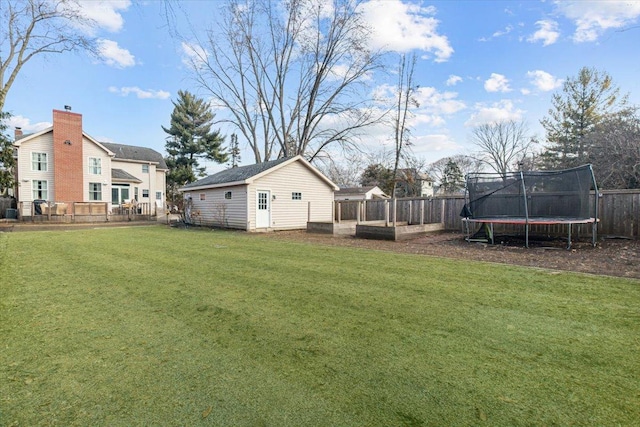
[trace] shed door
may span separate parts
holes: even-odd
[[[256,224],[256,228],[268,228],[270,225],[270,191],[258,191],[257,194]]]

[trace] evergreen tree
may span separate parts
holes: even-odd
[[[0,112],[0,195],[6,194],[9,189],[13,188],[15,182],[14,177],[14,173],[15,159],[13,155],[13,143],[5,133],[7,127],[5,120],[9,118],[9,113]]]
[[[462,173],[458,165],[454,160],[450,159],[447,163],[444,169],[441,181],[441,187],[442,191],[446,194],[450,194],[460,192],[464,187],[464,178]]]
[[[567,168],[576,166],[586,163],[590,156],[591,147],[587,135],[592,132],[605,116],[627,108],[627,96],[620,96],[620,89],[614,85],[610,75],[592,68],[583,67],[576,77],[570,77],[563,83],[562,92],[553,94],[552,105],[547,117],[540,121],[546,132],[547,146],[541,157],[542,166],[548,169]]]
[[[219,163],[227,162],[228,154],[224,152],[222,145],[224,138],[219,131],[211,131],[214,115],[210,110],[210,105],[202,99],[198,98],[187,91],[178,91],[178,101],[172,101],[174,109],[171,115],[170,128],[161,127],[169,135],[165,147],[168,154],[165,160],[170,170],[167,176],[167,185],[170,199],[173,199],[178,188],[205,175],[205,167],[200,166],[199,160],[209,160]]]

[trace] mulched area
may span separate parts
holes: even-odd
[[[574,241],[570,250],[566,250],[566,241],[561,239],[549,240],[530,240],[530,247],[525,249],[524,240],[514,237],[499,239],[500,243],[495,245],[479,242],[467,242],[461,233],[442,232],[404,241],[387,241],[360,239],[350,236],[343,237],[309,233],[305,231],[275,232],[273,238],[301,241],[316,244],[355,247],[403,253],[408,253],[450,258],[491,262],[595,274],[640,279],[640,240],[600,238],[596,247],[592,247],[590,239]]]

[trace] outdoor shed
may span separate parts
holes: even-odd
[[[257,164],[228,169],[186,185],[180,189],[184,193],[186,221],[192,224],[214,226],[254,231],[305,229],[308,222],[331,222],[333,217],[333,205],[334,193],[338,187],[302,157],[296,156]]]

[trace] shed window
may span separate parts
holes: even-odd
[[[302,193],[300,192],[292,192],[292,200],[302,200]]]
[[[224,196],[226,200],[227,199],[232,199],[232,191],[226,191]]]
[[[200,193],[199,196],[199,200],[203,201],[204,200],[206,199],[206,194],[204,193]]]

